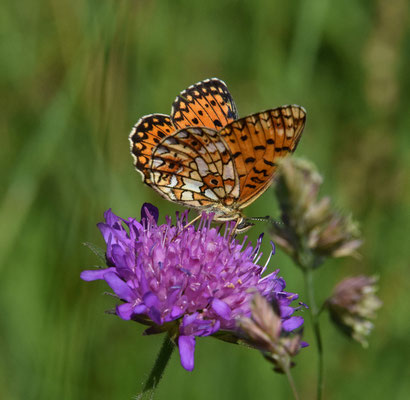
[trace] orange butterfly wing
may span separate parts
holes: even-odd
[[[251,115],[233,122],[218,132],[226,142],[232,154],[240,182],[239,210],[250,204],[270,186],[277,167],[277,161],[281,158],[294,151],[299,141],[305,124],[306,112],[301,106],[285,106]]]
[[[163,138],[175,132],[175,128],[172,124],[170,116],[162,114],[151,114],[141,118],[133,128],[129,136],[130,145],[131,149],[131,153],[134,159],[134,164],[139,172],[142,174],[145,182],[150,184],[148,167],[151,159],[153,150]]]
[[[136,168],[143,176],[146,183],[151,184],[148,168],[153,149],[163,138],[172,134],[178,129],[194,125],[199,126],[203,126],[219,130],[223,126],[237,119],[237,111],[236,106],[224,82],[216,78],[212,78],[196,83],[180,93],[177,97],[172,106],[171,116],[160,114],[153,114],[142,117],[133,128],[129,136],[131,151]]]
[[[224,82],[216,78],[212,78],[196,83],[180,93],[175,100],[172,106],[171,119],[175,127],[179,129],[190,126],[202,126],[218,130],[230,123],[238,118],[237,108]]]
[[[180,130],[162,140],[153,150],[149,167],[150,179],[153,188],[162,196],[167,199],[190,207],[207,209],[209,212],[214,211],[222,215],[230,212],[229,205],[226,209],[223,206],[227,199],[231,199],[231,204],[239,195],[239,180],[235,170],[234,162],[224,140],[220,136],[216,130],[203,127],[190,127]]]

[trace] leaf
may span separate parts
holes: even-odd
[[[92,243],[88,242],[84,242],[83,245],[85,245],[87,247],[105,263],[106,261],[105,252],[103,249],[96,245]]]

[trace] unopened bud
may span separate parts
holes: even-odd
[[[334,289],[333,294],[325,303],[330,313],[331,318],[338,328],[353,339],[361,343],[363,347],[368,347],[367,337],[373,328],[373,324],[370,320],[376,318],[376,311],[381,307],[382,303],[375,293],[377,289],[376,285],[378,278],[362,275],[360,276],[347,278],[340,282]]]

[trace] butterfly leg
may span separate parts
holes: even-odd
[[[229,238],[232,239],[236,236],[236,234],[238,227],[240,224],[242,220],[242,218],[240,217],[238,217],[235,222],[235,224],[232,229],[230,233],[229,234]]]
[[[236,231],[236,233],[243,233],[250,229],[250,228],[256,224],[254,224],[251,222],[251,218],[241,216],[239,217],[238,217],[234,228]]]
[[[238,216],[235,221],[235,223],[232,229],[229,234],[229,238],[233,238],[238,234],[242,233],[246,231],[252,226],[255,224],[249,222],[242,216]]]
[[[177,234],[172,240],[173,241],[177,238],[180,233],[181,233],[190,226],[192,225],[198,220],[202,217],[202,214],[200,214],[197,216],[187,224],[184,226],[182,230],[178,233]]]
[[[195,223],[198,220],[202,217],[202,214],[200,214],[197,216],[186,225],[184,226],[183,230],[184,230]]]

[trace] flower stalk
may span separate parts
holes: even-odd
[[[299,397],[294,380],[289,367],[288,366],[284,366],[284,371],[286,376],[288,380],[289,385],[291,388],[293,396],[295,400],[299,400]]]
[[[170,359],[175,348],[175,344],[174,343],[168,334],[166,334],[161,348],[154,365],[148,378],[144,385],[142,392],[137,397],[138,400],[143,400],[145,396],[148,399],[152,398],[155,391],[162,377],[166,367]]]
[[[358,226],[349,215],[344,215],[333,208],[329,197],[319,197],[319,192],[323,179],[312,164],[304,160],[287,157],[280,162],[275,190],[281,212],[281,224],[273,223],[270,230],[272,239],[293,259],[295,263],[303,272],[306,291],[318,355],[317,396],[317,400],[322,400],[324,384],[323,349],[319,320],[319,316],[323,306],[319,308],[316,303],[314,285],[313,272],[328,258],[333,258],[349,256],[358,257],[357,250],[362,243]],[[363,331],[365,325],[361,323],[360,327]],[[329,308],[334,303],[329,302]]]
[[[324,367],[323,356],[323,348],[320,327],[319,319],[320,311],[316,303],[314,289],[313,270],[310,268],[304,268],[304,275],[305,289],[307,296],[308,302],[310,309],[310,313],[315,341],[317,346],[318,358],[317,392],[316,400],[320,400],[322,399],[324,384],[323,365]]]

